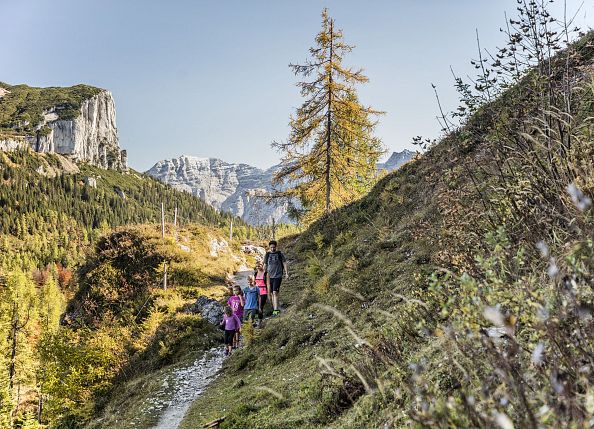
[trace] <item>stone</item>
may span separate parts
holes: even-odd
[[[227,241],[223,239],[219,239],[210,237],[209,242],[210,256],[214,257],[218,257],[220,253],[229,251],[229,245]]]
[[[94,177],[89,176],[85,177],[85,184],[88,186],[96,189],[97,187],[97,181],[95,177]]]
[[[77,162],[86,162],[103,168],[118,169],[127,169],[127,154],[120,151],[116,120],[116,109],[112,94],[108,91],[103,90],[94,96],[82,102],[79,115],[72,119],[59,119],[59,106],[44,112],[42,121],[34,127],[37,131],[35,135],[26,135],[22,139],[14,138],[0,138],[0,150],[13,150],[28,146],[36,152],[61,154],[68,157]]]
[[[389,159],[384,163],[378,163],[377,168],[379,170],[385,170],[389,172],[393,171],[399,168],[407,162],[414,158],[416,152],[408,150],[404,150],[400,152],[393,152]]]
[[[60,120],[55,112],[48,112],[44,115],[46,120],[37,126],[39,130],[46,125],[50,130],[47,135],[38,135],[30,139],[34,150],[41,152],[53,152],[70,156],[77,161],[85,161],[106,168],[117,168],[121,164],[117,129],[115,104],[112,94],[108,91],[101,91],[100,93],[82,103],[79,116],[70,120]],[[110,163],[107,155],[109,150],[117,153],[117,158]]]
[[[11,151],[19,149],[27,149],[28,145],[27,141],[18,139],[19,138],[0,137],[0,151]]]
[[[123,199],[126,199],[126,195],[124,191],[118,187],[114,187],[114,191]]]
[[[258,246],[249,244],[247,245],[242,245],[240,249],[241,252],[245,254],[261,256],[262,257],[266,254],[266,249],[260,246]]]
[[[127,150],[121,150],[120,154],[121,168],[125,171],[129,170],[128,169],[128,159]]]
[[[157,179],[178,189],[199,197],[209,204],[221,211],[232,213],[255,225],[271,223],[273,218],[277,223],[291,222],[287,215],[288,204],[280,204],[268,203],[259,195],[268,195],[272,189],[271,181],[276,167],[264,170],[245,164],[232,164],[213,158],[201,158],[185,155],[178,158],[160,161],[155,164],[147,173]]]
[[[209,298],[205,296],[200,296],[195,303],[190,306],[188,310],[192,313],[199,314],[206,320],[210,323],[214,325],[218,325],[222,321],[223,315],[223,308],[221,304],[217,301],[213,299]]]

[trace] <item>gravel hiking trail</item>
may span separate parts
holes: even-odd
[[[223,346],[219,346],[205,352],[202,358],[198,358],[190,365],[176,369],[164,381],[162,389],[167,391],[173,385],[173,394],[169,401],[152,400],[151,407],[159,411],[161,415],[159,423],[151,429],[177,429],[192,402],[200,396],[208,386],[217,376],[225,358]],[[235,274],[235,282],[242,287],[247,286],[247,280],[252,271],[243,269]]]

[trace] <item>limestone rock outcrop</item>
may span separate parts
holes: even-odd
[[[400,152],[393,152],[389,159],[385,162],[377,165],[378,170],[385,170],[389,172],[393,171],[397,169],[407,162],[411,160],[417,153],[406,149]]]
[[[127,169],[127,153],[120,149],[116,121],[116,112],[114,100],[111,92],[104,90],[97,90],[96,94],[82,101],[78,114],[63,120],[60,116],[60,112],[67,107],[58,105],[43,111],[42,120],[33,127],[34,131],[18,137],[10,136],[4,137],[0,135],[0,150],[13,150],[28,146],[35,151],[45,153],[56,153],[66,156],[72,160],[85,162],[105,168],[112,169]],[[30,125],[26,122],[18,125]]]
[[[11,137],[0,137],[0,151],[10,151],[18,149],[26,148],[29,144],[24,140],[18,139]]]
[[[119,168],[127,168],[126,152],[120,151],[116,123],[116,110],[112,94],[108,91],[103,91],[91,98],[83,101],[80,111],[80,115],[73,119],[65,120],[59,118],[54,111],[46,112],[43,123],[39,124],[37,134],[28,138],[32,148],[38,152],[57,153],[70,156],[77,161],[85,161],[106,168],[114,169]]]
[[[190,313],[201,314],[202,318],[206,320],[210,323],[214,325],[218,325],[221,321],[223,317],[223,308],[221,304],[214,299],[204,296],[200,296],[195,303],[191,305],[189,309],[188,309]]]

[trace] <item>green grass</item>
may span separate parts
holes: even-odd
[[[153,409],[149,410],[149,400],[157,398],[161,400],[168,400],[173,394],[173,385],[167,390],[163,392],[163,384],[169,374],[175,369],[169,366],[137,377],[119,387],[111,393],[109,402],[101,414],[100,418],[93,420],[85,429],[96,429],[110,427],[133,427],[139,429],[150,428],[159,422],[159,413]]]
[[[198,316],[193,316],[194,323],[185,323],[183,329],[179,329],[171,334],[181,333],[186,330],[190,335],[176,335],[173,350],[167,352],[173,354],[167,359],[175,363],[163,366],[162,360],[163,356],[159,356],[159,350],[150,350],[141,360],[143,368],[133,377],[126,381],[116,385],[112,391],[107,395],[108,400],[97,404],[101,410],[100,417],[93,419],[84,429],[97,429],[111,427],[128,427],[138,429],[147,429],[158,423],[163,409],[154,403],[167,403],[173,396],[176,387],[169,377],[176,369],[189,366],[207,350],[220,342],[220,332],[201,320]]]
[[[550,374],[576,372],[576,364],[563,362],[569,352],[578,363],[588,361],[593,342],[582,337],[576,349],[564,328],[579,331],[586,318],[574,319],[578,306],[591,308],[591,258],[592,209],[580,213],[566,200],[569,222],[560,225],[547,216],[563,198],[566,184],[558,180],[556,200],[536,202],[518,197],[527,210],[542,209],[539,225],[508,222],[501,194],[515,189],[496,186],[496,162],[491,156],[507,113],[529,130],[534,119],[514,96],[528,91],[524,81],[493,103],[482,107],[467,126],[449,135],[423,156],[382,179],[369,195],[319,220],[302,234],[282,240],[281,249],[287,253],[292,278],[282,284],[282,300],[288,307],[280,318],[269,320],[254,342],[227,360],[222,376],[192,405],[180,429],[197,429],[207,422],[224,416],[223,428],[276,428],[448,427],[495,426],[494,411],[506,414],[519,428],[527,422],[524,411],[531,408],[535,414],[558,407],[537,421],[544,426],[564,421],[567,403],[583,403],[585,392],[564,399],[550,387]],[[497,305],[513,318],[519,346],[511,342],[492,347],[484,332],[490,325],[482,310]],[[585,194],[593,195],[592,166],[579,160],[592,155],[592,124],[576,122],[580,155],[570,167]],[[548,279],[545,262],[534,250],[535,237],[554,239],[557,262],[564,260],[566,279]],[[574,99],[583,118],[592,113],[594,88],[589,86]],[[530,359],[538,341],[548,344],[547,352],[557,356],[538,369]],[[512,176],[533,169],[532,158],[516,157],[506,171]],[[488,194],[490,210],[500,210],[502,225],[492,225],[477,189]],[[554,297],[569,279],[574,279],[578,298]],[[592,377],[579,375],[574,385],[581,392],[591,391]],[[537,308],[556,309],[549,322],[534,321]],[[582,423],[591,419],[591,407],[578,405],[583,412]],[[465,167],[471,169],[484,182],[474,183]],[[508,138],[522,141],[513,128]],[[528,405],[522,402],[521,388],[526,390]],[[553,345],[566,342],[560,354]],[[500,232],[511,229],[506,242]],[[591,64],[591,50],[582,55]]]
[[[396,416],[380,411],[395,400],[392,385],[403,374],[397,372],[387,378],[382,359],[401,359],[404,372],[407,362],[428,347],[421,333],[423,328],[408,313],[422,311],[398,297],[394,293],[412,298],[422,295],[425,279],[434,269],[434,256],[438,248],[435,235],[439,217],[432,196],[432,187],[428,178],[435,168],[428,160],[411,164],[382,180],[370,195],[318,222],[300,236],[285,239],[282,243],[289,259],[292,278],[283,282],[282,299],[287,308],[280,318],[270,319],[253,343],[229,359],[222,375],[206,393],[193,404],[182,425],[181,429],[192,429],[218,417],[227,417],[222,427],[237,428],[333,427],[342,428],[378,427]],[[271,389],[281,395],[281,400],[266,389]],[[396,319],[388,317],[380,311],[395,315]],[[374,393],[366,392],[365,382]],[[360,346],[358,339],[369,344]],[[340,311],[339,315],[333,313],[332,308]],[[388,387],[378,388],[382,382]]]
[[[97,242],[94,252],[80,269],[77,276],[77,291],[66,308],[65,324],[48,347],[43,359],[50,383],[47,387],[46,416],[55,427],[68,427],[69,421],[81,427],[88,422],[89,428],[110,427],[150,427],[160,417],[157,409],[148,410],[147,400],[157,395],[164,377],[177,368],[191,363],[206,351],[221,343],[221,332],[200,316],[188,313],[188,308],[201,295],[221,298],[226,290],[224,278],[239,267],[234,255],[238,252],[239,242],[230,243],[230,251],[220,253],[217,258],[210,255],[209,237],[222,238],[222,230],[200,225],[191,225],[177,230],[177,240],[169,230],[166,239],[161,238],[160,229],[155,226],[143,225],[121,228],[107,234]],[[63,360],[75,352],[98,358],[91,373],[83,359],[73,363]],[[163,261],[168,263],[168,290],[160,288]],[[86,395],[87,401],[64,404],[66,394],[79,397]],[[159,393],[164,399],[173,393],[170,389]]]

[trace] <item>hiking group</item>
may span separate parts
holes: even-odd
[[[220,325],[225,334],[225,354],[229,355],[239,344],[242,322],[252,322],[256,327],[260,327],[264,316],[265,305],[269,300],[272,307],[272,316],[276,316],[280,313],[279,304],[279,294],[283,276],[288,278],[287,262],[283,253],[277,249],[277,241],[273,240],[269,242],[269,249],[262,260],[258,260],[253,274],[248,277],[248,286],[243,289],[235,283],[232,287],[231,295],[228,299],[223,318]]]

